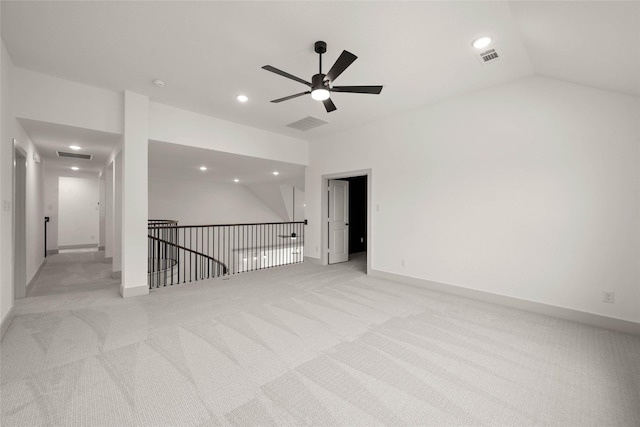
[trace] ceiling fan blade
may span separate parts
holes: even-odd
[[[296,81],[304,84],[310,87],[312,86],[312,84],[298,77],[292,75],[276,68],[269,65],[264,65],[262,69],[275,73],[282,76]]]
[[[380,94],[382,90],[383,86],[334,86],[330,88],[330,91],[335,92],[355,93],[372,94]]]
[[[333,81],[349,66],[357,59],[357,56],[345,50],[344,50],[332,67],[326,75],[329,81]]]
[[[273,103],[277,103],[291,99],[311,93],[310,91],[305,91],[307,92],[304,92],[292,95],[274,100],[270,101]]]
[[[337,108],[331,99],[332,98],[328,98],[325,100],[323,100],[323,103],[327,112],[328,113],[336,110]]]

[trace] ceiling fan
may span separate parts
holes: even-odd
[[[333,86],[332,84],[339,75],[357,59],[356,55],[344,50],[326,75],[322,73],[322,56],[326,51],[326,43],[323,41],[317,41],[314,46],[315,52],[319,54],[319,73],[314,75],[310,82],[304,80],[269,65],[261,67],[266,70],[309,86],[311,90],[273,100],[270,102],[277,103],[305,95],[311,94],[312,98],[316,100],[323,101],[325,108],[328,113],[337,109],[330,97],[330,92],[356,93],[371,94],[380,94],[383,86]]]

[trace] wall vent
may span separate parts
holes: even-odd
[[[81,159],[91,160],[93,155],[75,153],[71,153],[67,152],[57,151],[58,158],[59,157],[63,157]]]
[[[479,61],[484,65],[485,64],[496,62],[500,57],[497,52],[494,48],[487,50],[479,53],[478,56]]]
[[[315,128],[328,123],[328,122],[312,116],[307,117],[292,123],[291,123],[286,126],[302,131],[307,131],[311,129]]]

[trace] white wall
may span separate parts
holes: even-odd
[[[23,118],[120,134],[123,132],[123,110],[122,93],[107,90],[62,79],[20,68],[14,68],[13,86],[16,93],[21,94],[12,102],[15,116]]]
[[[10,128],[13,119],[10,113],[10,104],[8,100],[10,91],[10,74],[12,70],[11,61],[3,41],[1,48],[0,72],[1,86],[1,123],[2,121],[0,148],[0,196],[1,201],[0,212],[0,315],[3,322],[13,306],[14,295],[13,280],[12,211],[13,197],[12,193],[13,181],[12,177],[13,163],[13,148],[11,140],[14,133]]]
[[[122,173],[122,275],[120,292],[123,297],[137,296],[147,294],[149,290],[147,282],[148,267],[147,262],[148,238],[147,240],[148,204],[148,151],[149,129],[149,101],[147,96],[125,90],[124,98],[125,110],[124,135],[122,151],[123,156]]]
[[[15,69],[3,42],[0,67],[2,95],[1,118],[2,125],[0,147],[0,263],[0,319],[4,320],[13,306],[14,293],[13,276],[13,207],[13,138],[26,154],[26,197],[25,201],[26,215],[25,221],[26,231],[26,285],[34,277],[44,260],[44,179],[43,162],[36,163],[34,156],[37,151],[33,143],[15,117],[14,108],[14,100],[18,98],[14,87]]]
[[[44,161],[44,215],[50,217],[50,221],[47,226],[47,250],[55,250],[59,249],[58,235],[59,225],[59,177],[83,178],[96,181],[97,177],[95,174],[79,171],[73,171],[66,169],[57,168]]]
[[[99,182],[99,247],[104,249],[106,241],[106,178],[101,175]]]
[[[180,225],[196,225],[267,222],[281,222],[285,220],[279,216],[243,185],[169,179],[154,176],[149,179],[149,219],[169,219],[178,220]]]
[[[166,142],[261,158],[306,165],[308,161],[308,145],[306,141],[296,139],[195,113],[158,103],[149,102],[149,139],[157,141]]]
[[[34,156],[36,150],[33,143],[16,119],[11,100],[17,97],[14,84],[15,68],[3,42],[0,55],[1,101],[0,166],[0,299],[0,318],[4,321],[13,306],[14,294],[13,275],[14,277],[13,265],[14,261],[13,246],[13,138],[26,155],[26,282],[31,281],[44,259],[43,163],[35,163]]]
[[[44,166],[42,162],[36,163],[34,156],[37,151],[33,143],[17,120],[15,122],[16,142],[26,153],[26,197],[25,201],[26,213],[26,279],[28,284],[34,276],[44,260]]]
[[[281,195],[287,213],[286,220],[291,221],[295,220],[296,222],[305,220],[304,214],[305,191],[288,184],[283,184],[279,186]],[[295,190],[295,201],[293,193]]]
[[[321,175],[372,168],[372,269],[489,292],[636,322],[640,321],[639,243],[639,179],[640,106],[637,98],[539,77],[533,77],[448,100],[427,108],[315,141],[310,146],[310,163],[307,169],[306,192],[309,222],[305,255],[319,257],[314,248],[321,246]],[[616,291],[616,304],[602,303],[602,290]],[[406,259],[406,268],[400,265],[400,258]]]
[[[98,245],[99,231],[99,188],[98,177],[90,178],[67,177],[61,176],[59,180],[58,225],[58,247],[85,245]]]
[[[114,174],[113,170],[114,164],[112,160],[104,170],[105,184],[105,258],[112,259],[114,251],[114,183]]]
[[[123,158],[123,152],[119,151],[113,161],[114,190],[113,195],[113,237],[112,272],[116,275],[120,274],[122,270],[122,202],[122,184],[123,172],[122,168]]]

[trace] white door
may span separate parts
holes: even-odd
[[[349,182],[341,180],[329,180],[329,215],[328,219],[329,225],[329,252],[328,263],[331,264],[348,261],[349,253],[349,233],[348,229],[349,207]]]

